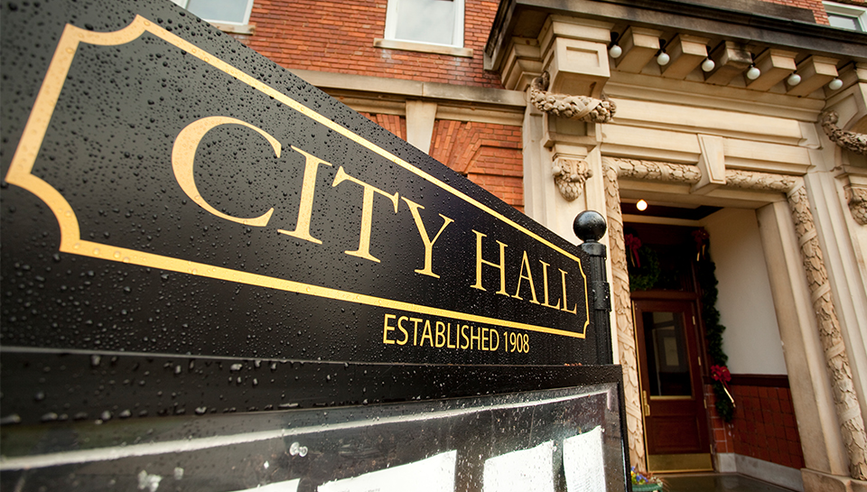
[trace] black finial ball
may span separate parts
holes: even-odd
[[[573,223],[573,230],[578,238],[585,242],[596,242],[603,237],[607,229],[606,222],[601,214],[592,210],[587,210],[579,214],[575,219]]]

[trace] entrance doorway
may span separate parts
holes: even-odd
[[[698,338],[695,300],[636,299],[633,304],[639,353],[639,368],[648,461],[648,467],[654,471],[712,470],[708,425],[702,385],[700,345]]]
[[[624,223],[627,242],[635,248],[626,254],[631,255],[629,268],[639,372],[640,392],[644,425],[647,465],[651,471],[696,471],[713,469],[708,414],[704,397],[704,380],[707,375],[704,357],[703,327],[700,314],[700,292],[696,276],[696,227],[643,223]]]

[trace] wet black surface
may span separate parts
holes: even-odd
[[[583,252],[453,171],[226,35],[167,2],[10,2],[3,5],[2,164],[2,320],[0,340],[6,346],[86,350],[342,361],[501,364],[596,363],[595,331],[587,327],[589,269]],[[88,39],[88,32],[117,33],[131,24],[141,31],[134,36]],[[38,178],[45,188],[8,175],[14,155],[25,176]],[[36,107],[36,95],[42,86],[58,88],[56,103],[47,97]],[[195,124],[211,121],[213,126],[197,140],[186,132]],[[22,133],[27,120],[47,122],[43,132]],[[186,174],[178,154],[192,144],[191,167]],[[57,49],[72,59],[65,66],[53,57]],[[60,40],[80,39],[76,44],[58,48]],[[81,29],[63,36],[65,24]],[[187,173],[195,186],[182,184]]]

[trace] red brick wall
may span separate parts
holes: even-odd
[[[512,206],[523,212],[523,168],[521,127],[486,123],[437,120],[434,128],[430,155],[437,160],[463,175]],[[406,139],[406,118],[394,115],[360,113],[402,139]]]
[[[381,114],[359,113],[361,114],[402,139],[406,140],[406,121],[405,117],[394,115]]]
[[[822,24],[828,24],[827,14],[822,4],[822,0],[763,0],[767,2],[791,6],[807,9],[813,11],[816,22]]]
[[[798,7],[813,10],[816,23],[828,25],[829,23],[827,14],[821,0],[762,0],[768,2]],[[859,6],[867,6],[867,0],[832,0],[836,3],[849,4]]]
[[[470,58],[387,49],[373,48],[374,39],[384,37],[387,0],[255,0],[249,22],[255,26],[255,33],[245,41],[248,46],[284,67],[445,83],[453,83],[457,80],[462,85],[502,88],[498,75],[483,71],[483,51],[498,5],[497,0],[466,0],[465,21],[465,48],[474,49],[474,56]]]
[[[514,207],[523,212],[523,182],[522,135],[520,127],[500,124],[438,120],[435,125],[432,141],[431,156],[460,173]]]
[[[730,388],[736,404],[733,422],[726,424],[716,414],[714,404],[715,398],[710,385],[705,387],[714,435],[716,453],[735,453],[797,469],[804,468],[804,459],[789,387],[781,387],[731,384]]]

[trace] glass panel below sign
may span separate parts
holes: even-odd
[[[314,492],[395,492],[409,490],[428,492],[510,492],[514,491],[601,492],[626,491],[623,434],[617,382],[586,386],[473,398],[376,405],[292,410],[276,413],[208,415],[193,419],[183,418],[148,419],[138,422],[110,420],[94,426],[82,422],[45,433],[38,449],[53,449],[45,455],[7,458],[2,465],[4,489],[23,480],[20,473],[28,473],[25,490],[51,489],[74,475],[83,490],[108,490],[106,476],[118,490],[152,489],[168,484],[172,490],[199,490],[245,492],[255,490]],[[85,450],[86,443],[104,443]],[[123,444],[105,445],[121,438]]]

